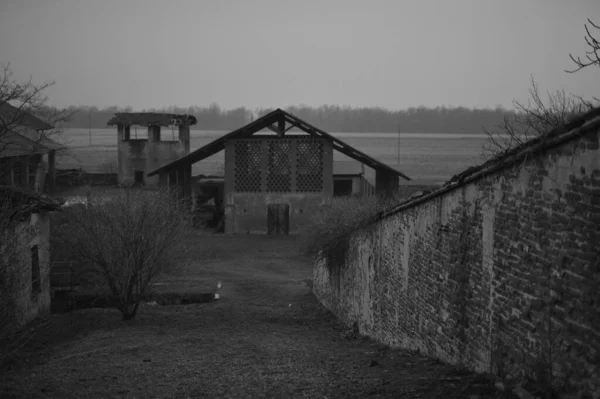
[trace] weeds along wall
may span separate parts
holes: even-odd
[[[493,373],[502,377],[528,377],[539,381],[551,378],[554,384],[597,393],[600,389],[600,193],[599,111],[579,122],[577,127],[520,149],[471,173],[465,180],[398,207],[394,212],[354,233],[345,249],[316,262],[314,272],[314,293],[323,304],[348,324],[356,323],[360,332],[388,345],[411,349],[472,370]]]

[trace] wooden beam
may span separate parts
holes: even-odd
[[[271,125],[270,125],[266,127],[268,128],[268,129],[272,131],[278,135],[280,134],[280,133],[275,126]]]
[[[285,128],[285,124],[286,122],[284,117],[281,117],[277,122],[278,136],[281,137],[283,136],[286,130]]]

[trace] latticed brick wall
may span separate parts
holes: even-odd
[[[234,140],[234,148],[233,191],[239,193],[258,193],[262,192],[283,193],[315,193],[322,192],[324,188],[324,170],[323,141],[319,139],[293,138],[278,138],[274,139],[258,138]]]

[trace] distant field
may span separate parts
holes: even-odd
[[[453,175],[469,167],[483,162],[482,147],[488,138],[484,135],[462,134],[421,134],[401,133],[400,138],[400,160],[398,168],[413,179],[422,179],[434,181],[445,181]],[[91,129],[91,146],[89,129],[66,129],[63,135],[64,142],[71,147],[71,152],[58,158],[58,168],[81,168],[89,172],[97,172],[106,171],[106,162],[116,162],[117,129]],[[331,133],[336,137],[381,161],[394,166],[398,164],[398,135],[393,133]],[[191,147],[192,151],[227,133],[226,131],[211,131],[191,130]],[[212,172],[217,169],[224,159],[222,152],[194,165],[193,174]],[[335,153],[334,160],[349,160],[344,154]],[[146,135],[145,129],[137,129],[138,138]],[[168,136],[171,130],[166,129],[162,132]],[[132,135],[137,134],[134,128]]]

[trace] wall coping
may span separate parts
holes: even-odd
[[[452,178],[439,189],[425,195],[402,202],[395,207],[387,211],[382,211],[365,225],[370,225],[380,220],[438,197],[444,194],[462,187],[496,172],[509,167],[531,155],[537,155],[564,143],[578,138],[594,130],[600,129],[600,107],[591,110],[584,114],[577,117],[565,126],[551,131],[545,136],[530,140],[500,156],[476,166],[468,168]]]

